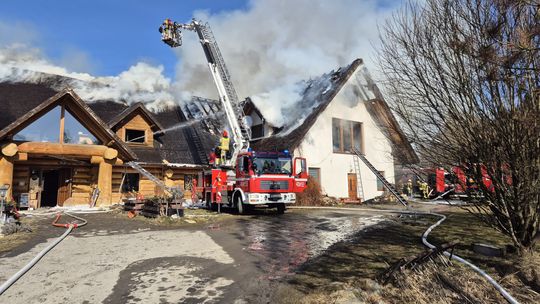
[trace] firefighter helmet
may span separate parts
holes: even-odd
[[[228,137],[228,133],[225,129],[223,132],[223,137]]]

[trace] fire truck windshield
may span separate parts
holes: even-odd
[[[292,166],[292,162],[291,158],[283,157],[257,157],[253,159],[253,163],[255,166],[255,172],[258,174],[291,174]]]

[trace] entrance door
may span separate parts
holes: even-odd
[[[354,173],[348,173],[348,188],[349,198],[354,199],[358,199],[357,188],[357,175]]]
[[[53,207],[57,205],[58,196],[59,180],[59,170],[45,170],[42,172],[43,182],[43,188],[41,194],[41,202],[40,207]]]
[[[58,190],[57,199],[57,203],[59,206],[63,206],[63,204],[67,199],[71,197],[71,186],[72,172],[71,168],[65,168],[59,170]]]

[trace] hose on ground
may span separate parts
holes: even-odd
[[[404,214],[417,215],[429,215],[441,217],[441,219],[427,229],[422,236],[422,241],[424,245],[431,249],[437,248],[426,240],[432,230],[446,220],[446,216],[437,213],[429,212],[406,211],[383,209],[352,208],[321,207],[291,207],[295,209],[319,209],[342,210],[369,211]],[[490,276],[484,271],[475,265],[455,254],[452,254],[445,250],[443,254],[450,258],[468,266],[489,282],[510,304],[519,304],[519,302],[507,291]]]
[[[499,284],[490,276],[484,271],[475,265],[457,255],[449,253],[448,251],[444,251],[443,254],[451,259],[459,262],[468,266],[484,278],[499,291],[499,292],[509,303],[514,304],[519,304],[519,302]],[[441,219],[431,226],[423,233],[422,237],[422,241],[424,245],[431,249],[435,249],[437,247],[427,241],[427,237],[432,230],[446,220],[446,216],[441,214],[431,212],[423,214],[427,214],[441,217]]]
[[[86,220],[77,216],[67,213],[63,213],[65,214],[75,219],[80,221],[80,223],[73,222],[66,224],[59,224],[58,221],[61,217],[62,213],[58,213],[52,224],[53,226],[67,228],[67,230],[58,238],[55,241],[45,248],[37,255],[26,265],[11,277],[4,283],[0,287],[0,296],[20,278],[34,266],[44,256],[57,245],[66,237],[71,233],[74,228],[81,227],[87,224]]]

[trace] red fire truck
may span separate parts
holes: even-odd
[[[223,206],[237,209],[239,213],[244,213],[256,206],[264,206],[277,209],[278,214],[284,213],[286,206],[296,202],[296,193],[302,192],[305,188],[307,183],[307,175],[306,160],[302,158],[292,158],[288,151],[278,152],[263,152],[247,151],[239,153],[235,169],[225,167],[212,169],[199,174],[197,191],[205,202],[208,208],[217,209]]]
[[[222,206],[237,208],[239,213],[243,213],[254,206],[265,206],[277,209],[278,213],[284,213],[286,205],[296,203],[296,193],[302,192],[306,187],[308,175],[305,158],[293,158],[288,151],[272,152],[253,151],[249,146],[251,136],[250,127],[243,112],[243,105],[238,99],[228,71],[216,41],[208,24],[202,24],[194,18],[190,23],[184,24],[176,23],[167,19],[159,30],[162,34],[162,41],[172,47],[177,47],[181,45],[181,29],[196,32],[204,52],[229,127],[232,141],[231,156],[230,160],[218,167],[200,173],[197,183],[200,186],[195,188],[208,207],[218,209]]]
[[[431,189],[434,189],[432,195],[437,196],[441,195],[448,196],[452,195],[459,196],[473,195],[479,191],[479,182],[472,178],[472,174],[468,172],[471,168],[457,166],[452,167],[450,173],[443,168],[435,168],[428,176],[428,183]],[[480,168],[482,175],[482,183],[487,189],[492,190],[492,183],[485,167],[483,164]]]

